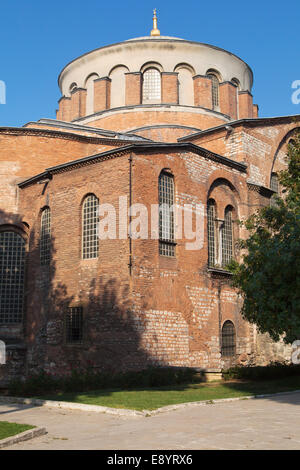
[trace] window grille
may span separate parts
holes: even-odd
[[[212,102],[213,108],[218,107],[219,105],[219,80],[217,76],[214,74],[210,73],[206,75],[210,78],[211,78],[212,82]]]
[[[174,227],[174,213],[173,209],[174,199],[174,181],[173,176],[167,173],[161,172],[159,179],[159,250],[159,254],[166,256],[175,256]]]
[[[234,325],[231,321],[227,320],[223,325],[222,330],[222,342],[221,353],[223,357],[231,357],[235,355],[236,347],[235,329]]]
[[[222,228],[222,266],[225,267],[232,259],[233,255],[233,251],[232,228],[232,212],[230,208],[229,208],[225,210],[225,214],[224,221]]]
[[[278,177],[276,173],[272,173],[271,177],[270,186],[271,190],[273,190],[277,195],[279,192],[279,186]]]
[[[66,342],[70,344],[82,343],[83,337],[83,311],[82,307],[70,307],[66,313],[65,324],[66,322]]]
[[[271,176],[270,185],[270,189],[276,193],[272,195],[270,200],[270,204],[272,207],[276,206],[276,201],[274,197],[275,196],[279,194],[279,186],[278,177],[276,173],[272,173]]]
[[[14,232],[1,232],[0,235],[0,323],[18,323],[22,322],[23,316],[24,288],[25,254],[25,242],[21,236]]]
[[[41,221],[40,244],[40,261],[41,265],[46,265],[50,264],[51,242],[51,215],[50,210],[51,209],[47,208],[43,210],[41,217]]]
[[[98,233],[99,211],[99,201],[96,196],[91,194],[86,197],[83,204],[83,208],[82,249],[82,255],[83,259],[97,258],[99,254],[99,240]]]
[[[152,100],[156,100],[160,101],[161,99],[161,76],[160,71],[154,68],[149,68],[144,72],[143,77],[143,102]]]
[[[210,200],[209,202],[208,200],[207,211],[207,222],[208,244],[208,263],[209,267],[213,267],[215,265],[216,255],[216,247],[215,220],[215,205],[214,201]]]

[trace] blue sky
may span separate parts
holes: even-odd
[[[296,105],[291,102],[292,89],[291,85],[294,80],[300,80],[299,39],[300,0],[284,1],[254,0],[250,2],[210,1],[189,0],[181,1],[137,0],[102,2],[98,0],[53,0],[46,2],[39,0],[12,0],[1,3],[1,52],[0,80],[6,83],[6,105],[0,104],[0,126],[18,126],[44,117],[55,118],[55,111],[60,94],[57,84],[57,77],[64,65],[78,56],[98,47],[135,37],[148,35],[152,27],[152,9],[157,7],[161,34],[212,44],[235,53],[248,63],[254,72],[254,102],[259,104],[259,113],[261,117],[295,114],[300,114],[300,104]]]

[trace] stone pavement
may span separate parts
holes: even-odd
[[[22,443],[16,444],[6,449],[28,449],[32,450],[43,449],[71,450],[80,449],[127,449],[174,450],[206,449],[300,449],[300,392],[258,399],[189,407],[149,417],[121,417],[105,414],[71,410],[64,410],[42,407],[34,407],[30,405],[0,404],[0,420],[37,425],[46,427],[48,434]]]

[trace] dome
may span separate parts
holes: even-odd
[[[111,130],[117,128],[123,132],[130,132],[150,126],[179,126],[197,130],[209,128],[241,117],[253,117],[253,108],[251,91],[253,80],[252,70],[244,61],[234,54],[218,47],[207,44],[169,36],[161,36],[158,30],[153,28],[155,35],[133,38],[117,43],[101,47],[78,57],[65,66],[59,75],[58,82],[62,94],[57,115],[58,119]],[[239,111],[239,100],[243,105],[243,116]],[[164,135],[159,138],[164,140]]]

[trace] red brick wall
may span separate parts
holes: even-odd
[[[137,109],[127,113],[122,112],[111,114],[105,113],[95,120],[87,124],[88,125],[104,129],[124,131],[130,131],[143,126],[161,124],[172,124],[193,127],[200,129],[205,129],[222,124],[228,121],[216,115],[212,115],[180,111],[172,112],[166,108],[164,111],[154,109],[145,111]]]
[[[58,120],[67,121],[71,121],[71,98],[67,97],[62,97],[59,101],[59,108],[57,112],[57,118]]]
[[[100,241],[99,260],[82,260],[80,256],[81,236],[81,202],[85,194],[93,192],[100,199],[100,203],[109,203],[117,207],[119,195],[129,196],[129,154],[120,157],[57,174],[47,186],[35,184],[22,189],[20,212],[30,225],[29,280],[27,306],[27,329],[28,347],[32,354],[31,367],[43,360],[48,369],[64,372],[71,365],[77,363],[85,365],[92,360],[98,367],[111,367],[119,369],[143,367],[147,364],[194,366],[210,368],[221,367],[219,335],[219,326],[227,319],[233,319],[238,331],[238,356],[252,352],[248,326],[241,320],[236,295],[227,278],[220,279],[207,273],[207,246],[206,242],[201,250],[193,251],[186,250],[184,239],[178,241],[175,258],[171,259],[158,255],[158,240],[132,240],[132,276],[129,270],[129,239]],[[217,178],[228,178],[240,193],[246,190],[246,175],[193,153],[157,153],[133,155],[131,184],[132,203],[144,203],[149,209],[151,204],[158,203],[158,177],[163,168],[168,168],[174,173],[177,203],[205,204],[211,183]],[[74,306],[83,305],[85,318],[85,346],[69,346],[64,344],[63,325],[63,311],[69,305]],[[50,271],[39,265],[38,239],[40,210],[45,204],[51,208],[53,255]],[[239,194],[234,195],[225,185],[214,195],[223,205],[227,202],[239,204]],[[44,330],[46,333],[46,345],[42,346]]]
[[[178,104],[179,97],[178,96],[178,73],[163,73],[161,74],[162,86],[162,103]]]
[[[240,119],[245,118],[249,118],[256,117],[258,116],[253,116],[253,98],[251,94],[249,92],[245,91],[246,92],[239,92],[238,96],[239,106],[239,117]]]
[[[84,116],[86,113],[86,89],[78,88],[76,88],[71,94],[70,116],[70,120],[74,120]]]
[[[107,141],[93,137],[80,136],[75,133],[67,136],[67,132],[56,133],[52,131],[41,130],[37,131],[28,128],[20,131],[8,130],[2,130],[0,134],[1,145],[0,148],[0,169],[1,173],[0,186],[0,207],[5,209],[6,213],[17,214],[19,199],[19,191],[17,183],[45,171],[45,169],[50,167],[113,148],[121,144],[119,142]],[[0,223],[4,223],[4,215],[0,217]]]
[[[219,84],[219,89],[220,111],[224,114],[229,115],[233,120],[237,120],[237,87],[230,82],[224,82]]]
[[[128,106],[133,105],[137,105],[141,103],[142,91],[142,74],[138,72],[135,72],[131,73],[125,73],[126,80],[125,85],[126,88],[125,93],[125,105]]]
[[[212,82],[210,78],[203,76],[198,75],[193,77],[194,83],[194,102],[195,106],[200,106],[208,109],[212,109]]]
[[[96,79],[94,82],[94,111],[95,113],[109,108],[110,106],[110,100],[111,80],[107,77],[102,77],[104,78]]]

